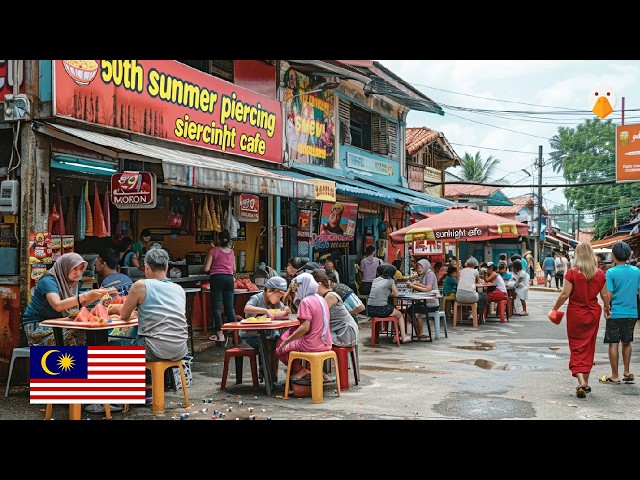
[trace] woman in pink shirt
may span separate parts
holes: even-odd
[[[226,323],[236,321],[236,315],[234,309],[234,273],[235,257],[233,249],[229,245],[231,239],[229,230],[224,230],[219,233],[218,238],[220,246],[215,246],[211,248],[206,257],[204,265],[204,271],[209,273],[210,277],[210,291],[212,303],[214,326],[216,333],[209,337],[210,340],[224,342],[225,338],[222,329],[222,317],[221,312],[223,304],[226,319]]]
[[[277,345],[276,353],[284,364],[288,366],[289,352],[294,351],[315,352],[332,350],[332,340],[330,330],[330,315],[329,308],[324,298],[317,293],[319,285],[310,273],[301,273],[292,280],[297,286],[295,294],[297,299],[301,299],[296,316],[300,322],[299,326],[291,328],[282,334]],[[291,379],[299,379],[310,376],[310,371],[302,365],[298,358],[291,364],[292,372]]]

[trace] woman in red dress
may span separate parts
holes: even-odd
[[[567,321],[566,326],[570,350],[569,368],[573,376],[578,378],[578,386],[576,392],[577,398],[585,398],[587,393],[592,392],[589,383],[589,377],[593,364],[597,336],[602,310],[598,300],[598,293],[603,301],[605,309],[609,308],[610,300],[606,284],[606,277],[604,272],[598,268],[598,262],[590,244],[586,243],[581,243],[576,246],[574,267],[565,273],[565,281],[561,292],[552,310],[549,314],[550,318],[569,298],[566,316]]]

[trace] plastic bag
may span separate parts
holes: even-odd
[[[230,238],[237,238],[238,230],[240,227],[238,220],[233,216],[232,211],[232,204],[230,200],[229,202],[228,213],[225,227],[230,233]]]

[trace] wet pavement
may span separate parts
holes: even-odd
[[[600,384],[597,379],[610,372],[606,345],[602,341],[604,333],[604,319],[599,330],[595,359],[590,381],[592,391],[584,400],[575,396],[577,383],[568,370],[569,353],[564,322],[558,326],[550,322],[546,315],[558,296],[555,289],[531,289],[527,303],[529,316],[513,316],[503,325],[494,317],[475,329],[469,324],[449,325],[447,339],[442,330],[440,340],[413,342],[397,347],[390,336],[380,335],[380,345],[370,346],[371,325],[369,321],[360,323],[360,383],[356,386],[350,369],[350,387],[338,396],[334,385],[325,386],[323,404],[312,404],[310,398],[283,398],[284,366],[279,366],[279,383],[272,397],[267,396],[262,385],[256,391],[252,388],[249,362],[245,360],[242,384],[235,385],[235,370],[231,364],[226,391],[219,390],[225,350],[218,344],[214,345],[201,333],[197,335],[196,352],[192,366],[193,379],[188,391],[191,407],[185,408],[181,390],[165,392],[166,410],[164,414],[152,414],[149,407],[132,405],[128,413],[113,413],[114,420],[312,420],[481,420],[518,419],[525,420],[640,419],[640,386],[636,384]],[[30,405],[28,386],[12,386],[9,398],[0,397],[0,419],[43,419],[43,405]],[[635,342],[630,371],[640,374],[640,346]],[[67,419],[67,407],[54,404],[54,418]],[[82,417],[99,421],[105,415],[84,413]]]

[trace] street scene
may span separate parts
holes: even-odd
[[[204,421],[255,420],[624,420],[640,418],[637,394],[638,353],[633,349],[640,309],[640,165],[638,109],[633,93],[640,90],[640,60],[135,60],[29,60],[0,60],[0,387],[0,420]]]

